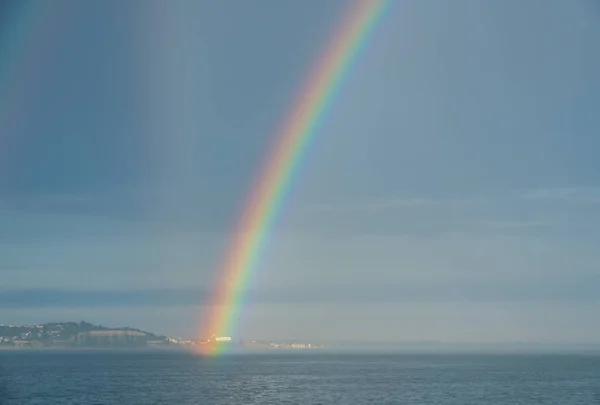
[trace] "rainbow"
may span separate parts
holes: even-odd
[[[353,64],[368,41],[374,27],[391,4],[391,0],[357,0],[351,7],[333,36],[329,45],[318,62],[278,134],[246,203],[236,231],[226,250],[225,259],[217,274],[218,281],[212,295],[211,304],[201,324],[199,337],[229,336],[236,325],[242,308],[244,288],[257,265],[262,250],[276,216],[291,188],[295,174],[301,161],[333,103]],[[220,350],[217,345],[209,345],[198,351],[203,354],[217,354]]]

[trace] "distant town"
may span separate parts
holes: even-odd
[[[82,321],[80,322],[68,322],[48,323],[36,325],[26,325],[0,324],[0,349],[65,349],[88,348],[168,348],[193,349],[213,345],[226,345],[232,348],[247,349],[319,349],[324,346],[305,342],[278,342],[251,340],[249,341],[235,340],[231,337],[223,336],[213,336],[207,339],[193,340],[178,339],[129,327],[111,328]]]
[[[550,352],[567,351],[600,352],[600,343],[501,342],[493,343],[425,341],[384,342],[362,341],[316,341],[310,342],[290,339],[282,341],[236,339],[228,336],[214,336],[203,339],[189,340],[160,335],[130,327],[109,327],[82,322],[54,322],[34,325],[0,324],[0,350],[88,349],[176,349],[203,352],[203,349],[210,349],[216,346],[225,346],[232,351],[261,351],[282,350],[309,351],[327,348],[327,350],[349,350],[353,351],[372,350],[411,352],[522,352],[543,351]]]

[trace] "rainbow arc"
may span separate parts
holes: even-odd
[[[334,102],[354,63],[367,43],[375,27],[393,0],[354,0],[313,69],[276,137],[257,179],[246,201],[241,218],[226,250],[224,259],[217,273],[218,281],[211,297],[209,308],[202,321],[199,330],[200,339],[207,336],[231,336],[239,322],[239,317],[244,301],[244,289],[256,268],[266,241],[273,226],[276,215],[283,205],[293,183],[299,164],[303,159],[322,122]],[[217,354],[222,348],[218,345],[208,345],[198,352],[205,354]]]

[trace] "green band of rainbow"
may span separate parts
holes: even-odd
[[[211,305],[201,325],[199,333],[201,338],[214,335],[227,336],[238,323],[239,314],[243,304],[243,290],[256,267],[267,236],[291,186],[298,167],[326,114],[334,101],[351,67],[365,45],[374,27],[383,15],[392,0],[356,0],[340,26],[335,32],[330,44],[318,62],[279,133],[246,204],[237,229],[226,251],[224,263],[218,272],[219,281],[212,296]],[[199,350],[207,354],[215,354],[219,350],[217,346],[210,346],[205,350]]]

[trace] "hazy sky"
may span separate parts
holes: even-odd
[[[600,269],[600,167],[598,163],[600,116],[600,7],[592,0],[421,1],[397,0],[376,30],[334,106],[312,150],[307,154],[291,195],[251,285],[239,336],[389,340],[506,341],[600,342]],[[259,164],[319,51],[323,48],[348,0],[173,1],[58,1],[45,8],[39,0],[29,6],[2,8],[0,49],[0,323],[81,320],[117,326],[126,324],[172,335],[193,335],[222,252]]]

